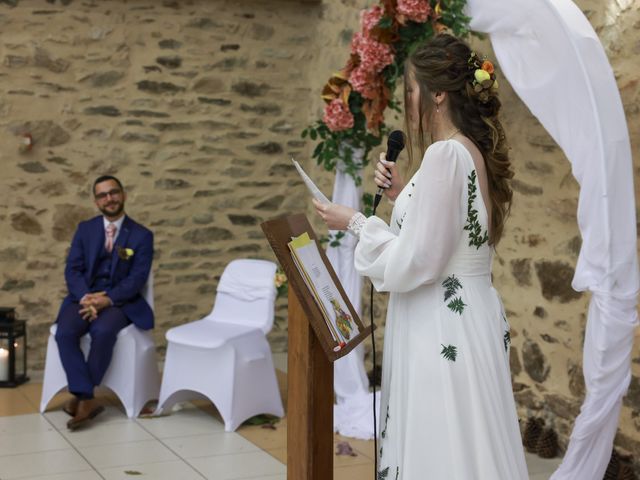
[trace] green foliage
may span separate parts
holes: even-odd
[[[486,242],[488,241],[488,232],[485,230],[484,234],[482,234],[482,228],[478,220],[478,211],[473,207],[473,203],[477,196],[476,177],[476,171],[473,169],[468,178],[468,207],[467,222],[463,229],[469,232],[469,246],[474,246],[478,249]]]
[[[457,290],[462,288],[462,284],[460,283],[459,279],[454,276],[456,275],[451,275],[441,284],[445,288],[444,301],[446,301],[455,294]]]
[[[272,415],[261,414],[252,417],[243,422],[243,425],[247,425],[262,426],[266,425],[273,426],[281,420],[277,417]]]
[[[340,240],[345,237],[346,233],[345,231],[337,231],[336,234],[329,233],[327,236],[321,236],[318,240],[321,246],[323,246],[325,249],[331,247],[337,247],[341,244]]]
[[[387,405],[385,422],[385,426],[381,433],[381,437],[384,438],[386,437],[386,433],[388,421],[390,417],[389,416],[389,406]]]
[[[383,480],[387,479],[389,472],[389,467],[386,467],[386,468],[377,472],[377,480]]]
[[[369,164],[369,155],[373,149],[381,145],[383,139],[390,131],[383,121],[376,132],[367,130],[365,116],[363,111],[364,99],[359,93],[352,90],[349,95],[349,108],[354,117],[354,126],[350,129],[337,132],[332,132],[322,120],[317,121],[302,131],[302,138],[308,137],[314,142],[319,140],[312,155],[316,162],[328,171],[335,171],[338,158],[342,158],[346,168],[346,172],[353,177],[357,185],[361,185],[360,171]],[[421,23],[409,21],[400,26],[391,45],[394,51],[394,61],[383,70],[381,74],[386,86],[393,95],[398,81],[404,74],[404,63],[417,46],[434,35],[434,28],[431,22]],[[441,0],[442,16],[438,21],[448,27],[455,35],[463,37],[469,33],[469,18],[464,15],[466,0]],[[381,29],[390,31],[394,25],[394,19],[386,16],[379,21],[377,26]],[[364,154],[362,162],[354,162],[352,154],[348,151],[347,144],[351,148],[363,149]],[[401,113],[400,101],[391,97],[388,108]],[[439,0],[430,0],[431,6],[434,10]],[[379,2],[384,8],[384,1]],[[341,148],[346,150],[341,153]]]
[[[457,297],[447,304],[447,307],[454,312],[462,315],[465,305],[461,297]]]
[[[368,217],[368,216],[372,215],[373,211],[373,209],[374,195],[370,193],[364,193],[362,198],[364,209],[364,215]]]
[[[466,37],[470,32],[469,25],[470,17],[465,16],[463,12],[466,4],[466,0],[448,0],[445,7],[442,12],[442,23],[450,27],[455,35],[459,37]]]
[[[442,348],[441,354],[445,359],[450,361],[455,362],[457,357],[457,347],[453,345],[444,346],[446,345],[441,344]]]
[[[505,331],[503,339],[504,343],[505,351],[508,351],[508,349],[511,343],[511,338],[510,333],[509,331]]]
[[[288,283],[285,283],[281,285],[277,287],[276,286],[277,293],[277,297],[287,297],[288,295]]]

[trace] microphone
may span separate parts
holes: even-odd
[[[387,143],[386,160],[392,162],[396,162],[399,154],[404,148],[405,142],[404,132],[398,130],[394,130],[389,136]],[[377,192],[374,199],[373,208],[374,213],[381,200],[384,190],[384,188],[380,187]]]

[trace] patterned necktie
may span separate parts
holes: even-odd
[[[106,227],[105,229],[106,233],[106,238],[105,247],[107,251],[107,252],[111,253],[113,249],[114,244],[114,240],[117,229],[116,225],[112,223],[109,223]]]

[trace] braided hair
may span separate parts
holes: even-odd
[[[495,246],[499,241],[503,232],[505,222],[510,210],[513,193],[510,184],[513,173],[508,154],[508,147],[504,130],[498,116],[501,107],[496,88],[480,88],[474,80],[477,57],[467,43],[449,34],[442,33],[421,45],[412,53],[405,64],[405,121],[409,124],[407,83],[411,71],[420,89],[419,119],[417,144],[423,153],[428,145],[422,118],[431,118],[435,106],[430,93],[447,92],[452,123],[477,146],[484,158],[488,180],[491,214],[491,221],[489,243]],[[413,156],[412,141],[408,141],[410,160]]]

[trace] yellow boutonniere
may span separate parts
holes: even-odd
[[[125,260],[129,260],[134,254],[135,253],[133,249],[127,248],[118,247],[118,255],[120,259]]]

